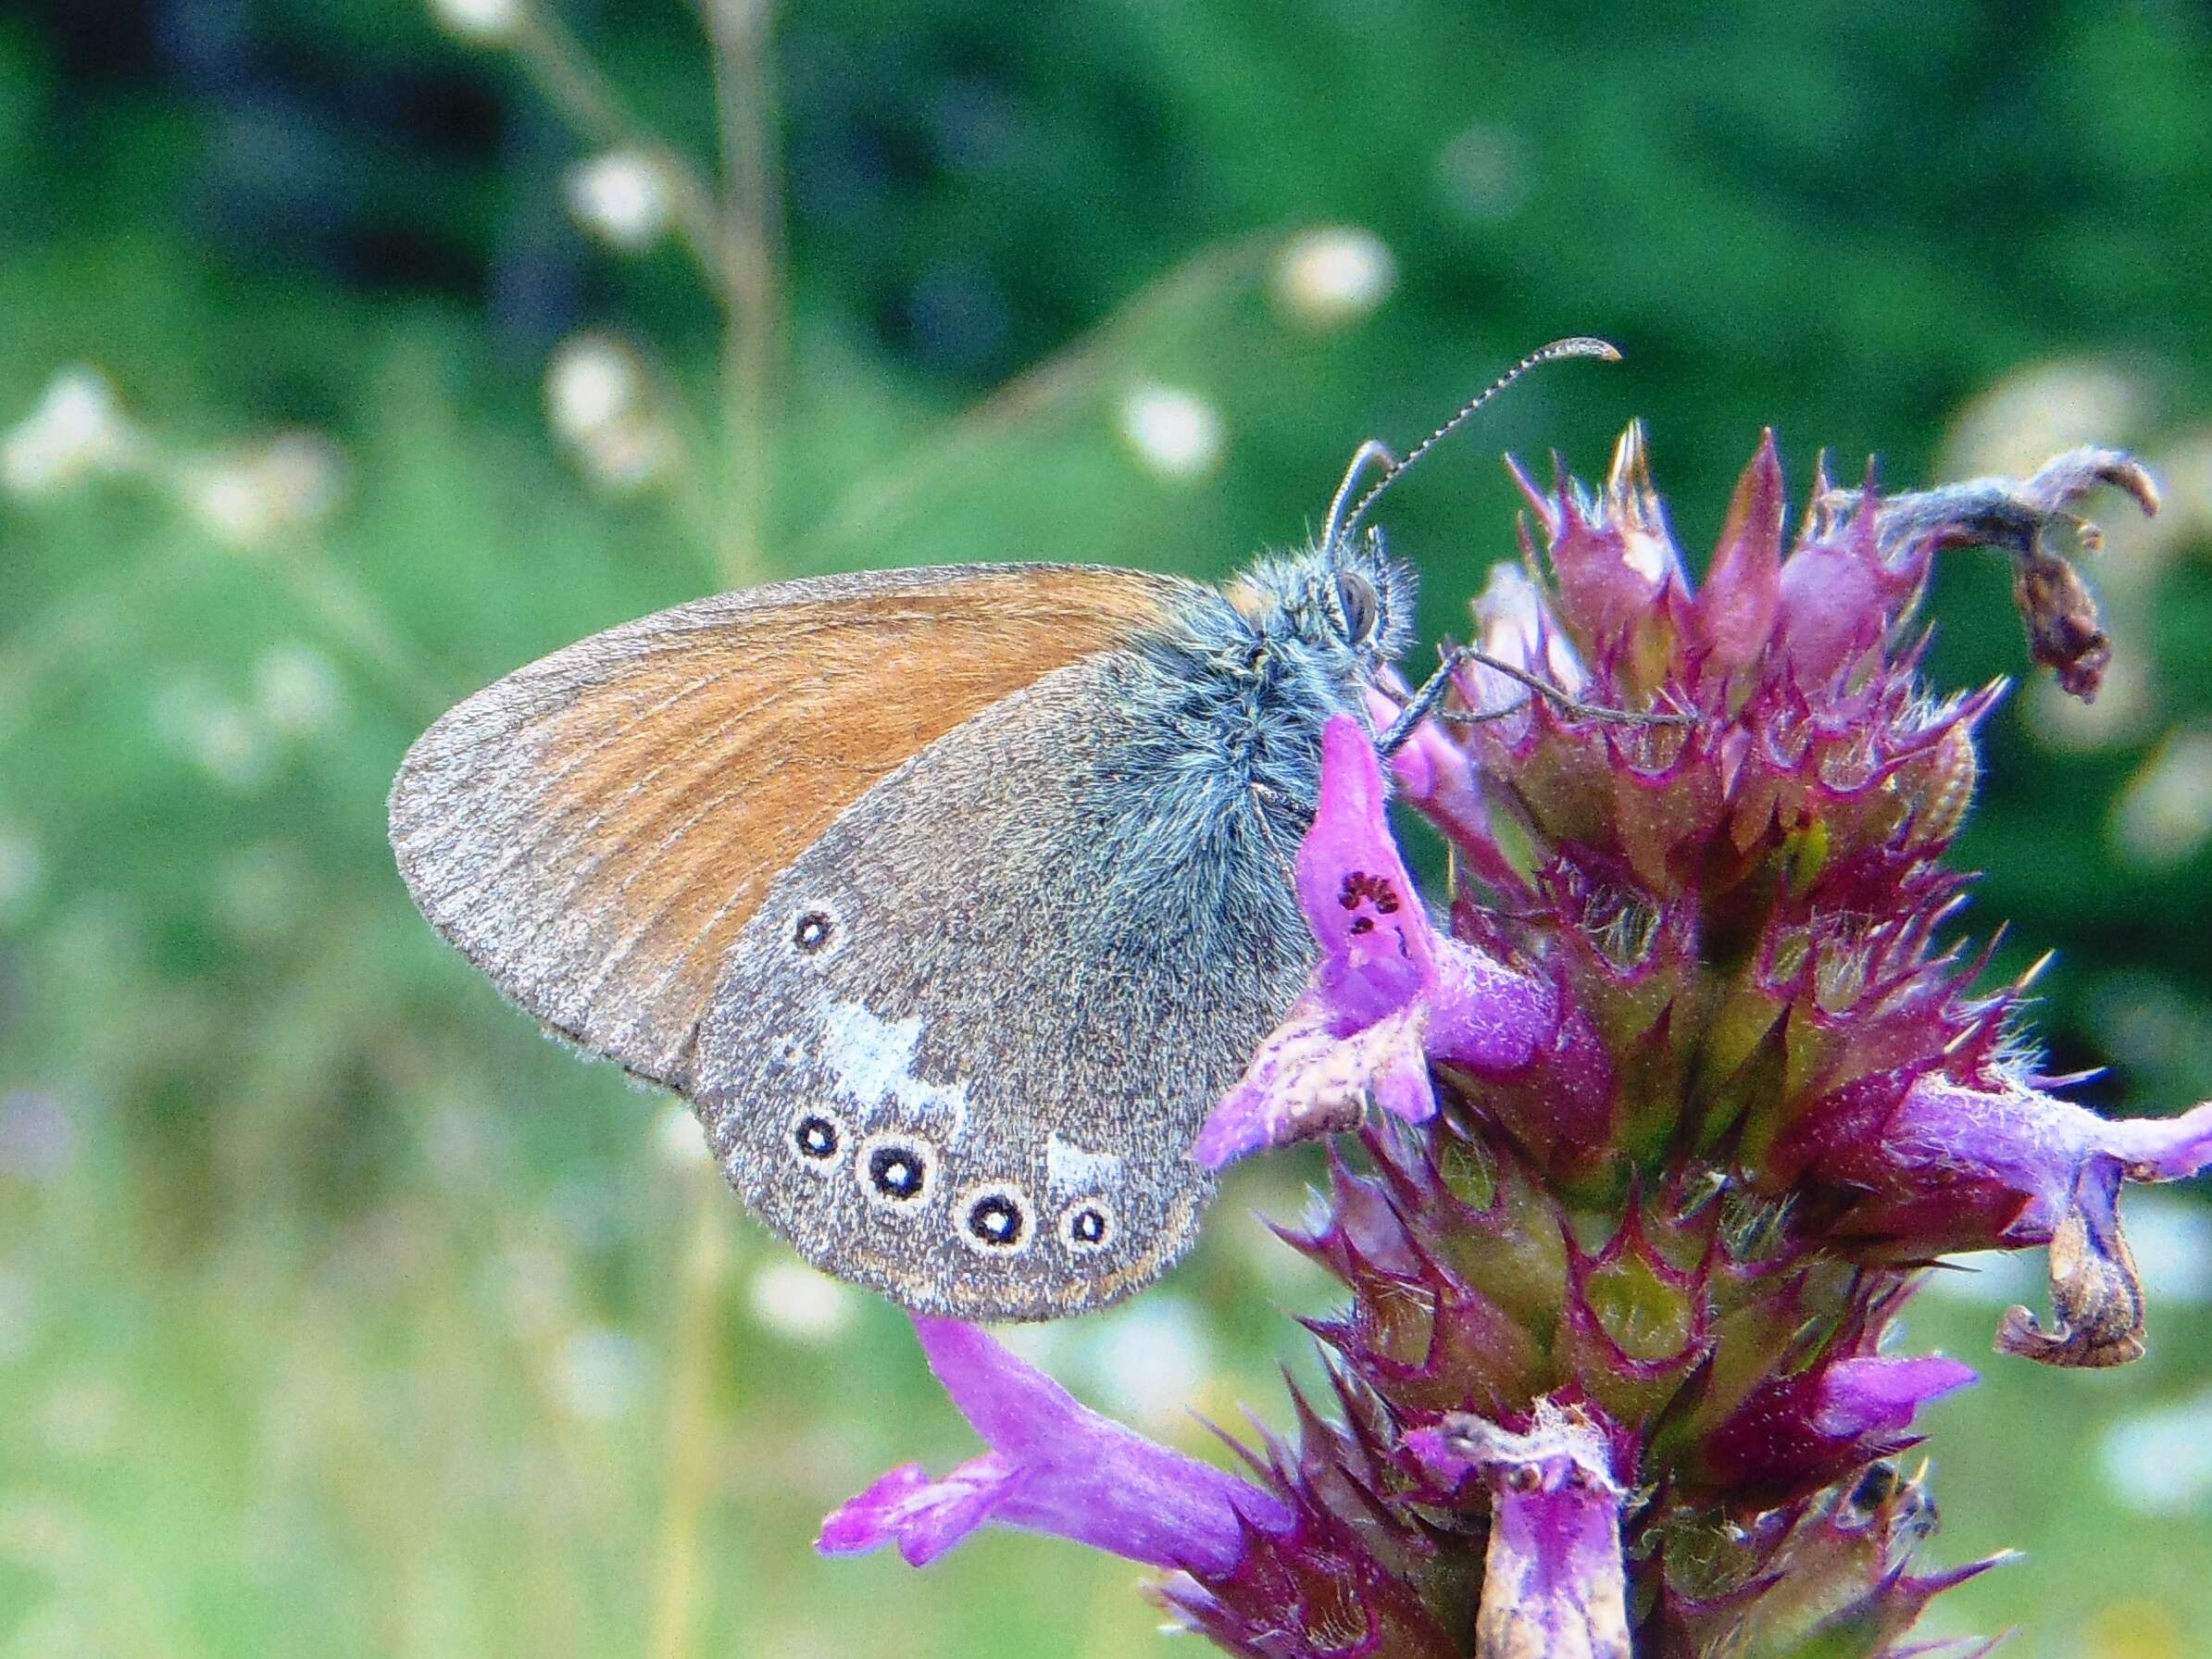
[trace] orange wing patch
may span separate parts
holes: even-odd
[[[1206,589],[1143,572],[1034,565],[893,572],[789,583],[700,601],[594,636],[501,680],[444,716],[410,750],[392,792],[391,833],[401,871],[424,915],[513,999],[560,1032],[657,1081],[685,1087],[695,1032],[728,951],[774,879],[870,785],[959,723],[1056,668],[1158,630]]]

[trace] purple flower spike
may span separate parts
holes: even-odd
[[[991,1450],[935,1481],[917,1464],[895,1468],[829,1516],[816,1544],[823,1554],[859,1554],[891,1541],[912,1566],[927,1565],[987,1522],[1058,1536],[1154,1566],[1221,1574],[1232,1572],[1243,1556],[1248,1527],[1280,1529],[1291,1525],[1290,1512],[1276,1494],[1156,1443],[1080,1404],[1067,1391],[974,1326],[918,1316],[913,1322],[932,1371]]]
[[[1218,1104],[1202,1129],[1190,1155],[1207,1168],[1218,1168],[1257,1151],[1358,1126],[1368,1100],[1406,1122],[1424,1122],[1436,1111],[1417,1020],[1404,1010],[1343,1038],[1334,1034],[1331,1016],[1309,992],[1288,1021],[1264,1040],[1239,1082]]]
[[[1212,1112],[1192,1152],[1199,1163],[1216,1168],[1258,1149],[1356,1125],[1369,1100],[1407,1122],[1425,1122],[1436,1109],[1427,1062],[1436,1058],[1490,1075],[1524,1066],[1559,1029],[1558,1000],[1548,986],[1513,971],[1467,943],[1437,934],[1389,831],[1384,780],[1372,742],[1355,721],[1340,716],[1326,728],[1318,810],[1295,860],[1296,889],[1321,951],[1312,981],[1286,1021],[1264,1041],[1241,1080]]]
[[[1533,1423],[1526,1433],[1513,1433],[1475,1416],[1448,1415],[1435,1428],[1409,1433],[1406,1444],[1432,1477],[1451,1488],[1468,1472],[1480,1471],[1491,1491],[1491,1527],[1476,1632],[1478,1659],[1518,1659],[1521,1655],[1575,1655],[1575,1659],[1631,1659],[1619,1516],[1627,1494],[1613,1471],[1608,1439],[1600,1426],[1581,1409],[1563,1409],[1548,1399],[1537,1402]]]
[[[2141,1283],[2118,1221],[2118,1199],[2124,1182],[2183,1179],[2212,1167],[2212,1101],[2175,1118],[2111,1120],[2020,1084],[1994,1091],[1966,1088],[1931,1077],[1910,1089],[1883,1133],[1881,1151],[1890,1166],[1884,1196],[1902,1209],[1954,1204],[1964,1214],[2010,1213],[1995,1242],[2015,1246],[2048,1242],[2056,1328],[2046,1332],[2025,1307],[2009,1311],[1999,1332],[1999,1350],[2061,1366],[2101,1366],[2128,1363],[2143,1352]]]
[[[1824,490],[1817,492],[1812,522],[1781,570],[1776,630],[1784,662],[1800,687],[1822,688],[1882,642],[1896,614],[1918,589],[1926,563],[1900,571],[1886,564],[1877,533],[1878,508],[1869,489],[1845,523],[1838,521],[1840,497]]]

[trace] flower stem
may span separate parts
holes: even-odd
[[[726,319],[722,372],[727,429],[728,504],[718,548],[725,580],[732,586],[757,580],[766,568],[768,509],[781,350],[779,149],[770,52],[771,0],[702,0],[702,19],[711,48],[721,150],[722,195],[716,236]]]
[[[731,1263],[726,1197],[710,1166],[692,1182],[692,1224],[671,1336],[671,1360],[663,1463],[663,1498],[656,1546],[648,1653],[654,1659],[687,1659],[694,1652],[702,1522],[713,1478],[715,1429],[713,1399],[717,1316]]]

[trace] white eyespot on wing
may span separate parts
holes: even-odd
[[[853,1104],[855,1118],[867,1124],[894,1100],[907,1121],[940,1112],[946,1121],[946,1143],[957,1146],[967,1128],[969,1088],[967,1083],[934,1084],[915,1076],[914,1067],[923,1027],[919,1015],[891,1022],[856,1003],[833,1003],[822,1021],[821,1054],[837,1092]]]
[[[1055,1201],[1064,1201],[1072,1195],[1111,1190],[1121,1184],[1125,1162],[1119,1155],[1091,1151],[1055,1132],[1048,1138],[1046,1149],[1046,1191]]]

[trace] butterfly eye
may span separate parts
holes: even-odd
[[[1347,570],[1339,573],[1336,579],[1336,595],[1347,642],[1355,645],[1365,644],[1373,635],[1380,620],[1381,604],[1376,589],[1367,577],[1356,571]]]

